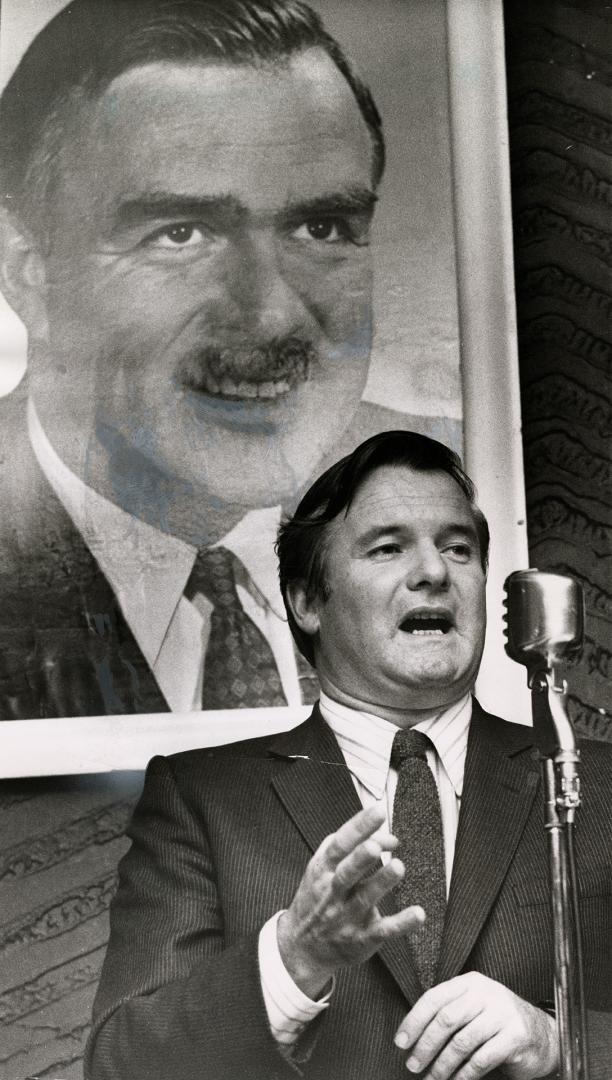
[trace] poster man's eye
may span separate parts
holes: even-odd
[[[305,241],[316,241],[324,243],[334,243],[347,238],[348,228],[343,227],[339,219],[329,218],[321,218],[319,219],[311,219],[303,223],[295,230],[294,235],[297,239]]]
[[[204,230],[198,225],[191,223],[181,223],[168,226],[154,234],[149,241],[150,245],[158,249],[168,250],[194,247],[202,243],[205,239]]]

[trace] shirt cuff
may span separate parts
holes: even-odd
[[[328,1007],[333,987],[319,1001],[314,1001],[305,995],[296,985],[286,969],[279,951],[277,937],[277,926],[282,910],[268,920],[260,932],[258,950],[260,976],[262,991],[270,1028],[275,1040],[282,1046],[291,1047],[308,1024],[313,1019]]]

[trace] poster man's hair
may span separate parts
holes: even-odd
[[[358,78],[336,41],[325,30],[318,14],[299,0],[73,0],[34,39],[7,85],[0,101],[0,187],[4,204],[39,241],[47,238],[50,200],[61,175],[61,151],[70,117],[86,102],[98,98],[118,75],[132,67],[159,61],[186,63],[210,60],[257,66],[286,60],[307,48],[320,47],[329,55],[350,86],[373,139],[373,180],[378,183],[384,167],[384,146],[380,116],[369,90]]]

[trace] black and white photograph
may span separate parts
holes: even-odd
[[[609,946],[612,587],[610,576],[610,159],[611,11],[582,1],[462,0],[2,0],[0,29],[0,1080],[241,1080],[420,1077],[588,1080],[606,1080],[611,1055]]]

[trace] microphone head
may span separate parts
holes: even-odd
[[[550,669],[561,661],[578,656],[582,649],[584,634],[584,600],[581,586],[572,577],[530,569],[513,572],[505,581],[506,631],[506,652],[512,659],[534,671],[540,669]]]

